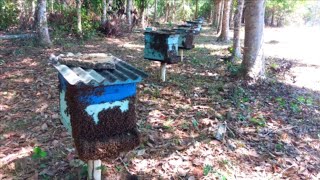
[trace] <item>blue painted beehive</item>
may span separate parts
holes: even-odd
[[[136,128],[135,100],[136,94],[136,84],[148,75],[125,62],[111,55],[103,57],[112,62],[114,66],[107,69],[99,69],[85,68],[72,65],[73,66],[59,63],[59,59],[64,59],[60,56],[56,57],[57,63],[53,65],[59,71],[60,93],[60,110],[63,124],[72,134],[79,157],[83,160],[106,159],[114,158],[118,156],[120,152],[131,150],[140,143],[139,134]],[[77,56],[76,55],[71,58],[81,58],[81,55]],[[89,56],[91,61],[94,56]]]
[[[178,51],[179,35],[177,34],[173,31],[168,31],[164,30],[156,31],[148,30],[150,31],[145,31],[144,36],[145,34],[145,41],[144,58],[149,60],[158,61],[166,63],[171,64],[179,62],[180,58],[178,55]]]

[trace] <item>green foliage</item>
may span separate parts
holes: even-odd
[[[205,165],[203,168],[203,175],[206,176],[210,173],[213,172],[213,167],[210,165]]]
[[[47,156],[47,152],[43,151],[40,147],[35,147],[33,150],[32,158],[34,159],[38,159],[45,158]]]
[[[267,126],[266,125],[266,120],[261,116],[259,117],[255,117],[250,119],[250,122],[254,124],[255,125],[263,127]]]
[[[242,104],[248,102],[249,102],[250,98],[249,97],[249,93],[245,91],[246,90],[240,87],[236,87],[233,91],[233,93],[231,97],[231,99],[236,106],[238,107]]]
[[[236,64],[232,62],[228,61],[230,62],[227,62],[227,69],[230,73],[231,76],[239,76],[243,71],[243,66],[242,68],[241,64]]]
[[[11,26],[16,25],[18,22],[18,16],[19,12],[16,4],[15,3],[15,2],[8,0],[0,0],[0,30],[6,29],[10,27]]]
[[[195,129],[196,128],[198,131],[199,129],[198,125],[199,127],[199,122],[194,118],[192,118],[192,123]]]
[[[279,109],[284,108],[286,105],[286,103],[284,99],[280,97],[278,97],[275,99],[279,106]]]
[[[207,17],[211,14],[210,13],[212,6],[212,2],[210,1],[200,1],[199,4],[200,9],[199,7],[199,14],[198,12],[199,17],[205,17],[209,18]]]

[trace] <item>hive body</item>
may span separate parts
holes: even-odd
[[[61,64],[54,67],[59,70],[60,94],[60,110],[63,124],[72,134],[79,157],[81,159],[85,161],[95,159],[109,159],[116,158],[120,152],[127,151],[132,149],[139,144],[139,134],[136,128],[136,114],[135,110],[136,84],[140,80],[147,75],[120,60],[115,63],[115,69],[102,70],[86,69],[78,67],[69,67]]]
[[[180,35],[173,33],[175,32],[155,31],[149,31],[145,32],[145,41],[144,58],[150,60],[159,61],[171,64],[179,62],[178,50],[179,36]]]

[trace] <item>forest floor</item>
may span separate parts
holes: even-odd
[[[60,122],[58,80],[56,70],[47,63],[51,53],[57,54],[71,52],[75,53],[108,52],[136,66],[148,73],[149,77],[138,85],[139,92],[137,104],[138,127],[142,135],[142,142],[140,146],[110,162],[103,162],[103,176],[108,179],[123,179],[128,173],[135,174],[141,179],[285,179],[320,179],[320,173],[320,74],[320,65],[316,58],[317,46],[309,43],[319,41],[304,39],[295,35],[295,31],[276,29],[266,29],[267,80],[251,86],[237,77],[239,67],[221,59],[229,55],[227,48],[231,43],[217,43],[213,28],[205,27],[200,35],[196,37],[196,45],[193,50],[185,51],[185,61],[178,64],[168,66],[167,83],[159,82],[159,63],[148,61],[143,58],[144,38],[142,33],[133,33],[127,37],[119,38],[97,38],[83,42],[66,38],[54,38],[55,46],[49,49],[36,48],[30,41],[0,41],[0,179],[86,179],[86,165],[77,158],[72,139]],[[219,127],[226,127],[227,132],[222,142],[214,138]],[[297,38],[299,43],[292,44],[292,38]]]

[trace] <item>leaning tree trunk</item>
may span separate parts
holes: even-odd
[[[131,15],[132,7],[132,0],[127,0],[127,8],[126,13],[127,11],[127,17],[129,26],[133,25],[132,24],[132,13]]]
[[[77,15],[77,32],[80,36],[82,33],[82,27],[81,12],[81,0],[76,0]]]
[[[240,40],[241,22],[242,15],[244,3],[244,0],[237,0],[237,8],[234,15],[234,28],[233,45],[233,50],[232,54],[233,60],[241,59],[242,58],[241,51]]]
[[[106,23],[107,19],[107,6],[108,8],[107,4],[107,0],[102,0],[103,10],[101,22],[102,26],[103,25]]]
[[[52,43],[50,39],[47,22],[46,11],[46,0],[38,0],[37,3],[37,18],[36,16],[37,22],[37,31],[39,43],[41,45],[48,47],[52,45]]]
[[[264,38],[263,40],[264,26],[265,0],[256,0],[254,1],[250,0],[246,0],[246,10],[244,15],[245,17],[245,27],[244,58],[242,64],[244,71],[244,75],[245,77],[254,81],[261,78],[265,77],[265,61],[263,48]]]
[[[229,21],[230,9],[231,1],[229,0],[224,0],[224,3],[222,25],[221,33],[218,39],[218,41],[220,41],[225,42],[230,40],[229,35]]]

